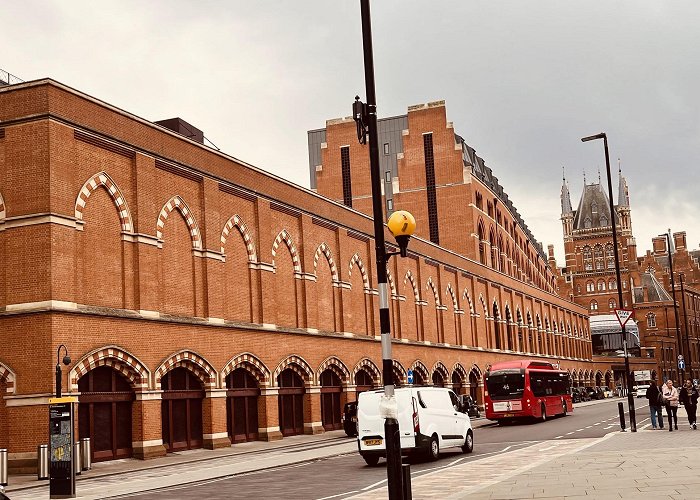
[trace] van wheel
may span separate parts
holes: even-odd
[[[546,413],[546,409],[544,404],[542,404],[541,407],[541,415],[540,420],[544,423],[547,419]]]
[[[462,448],[463,453],[472,453],[474,444],[473,439],[473,434],[471,430],[468,430],[466,435],[465,442]]]
[[[362,457],[368,466],[373,467],[377,466],[377,465],[379,461],[379,456],[377,455],[362,455]]]
[[[430,446],[428,452],[428,456],[429,460],[434,461],[438,460],[439,456],[439,443],[437,435],[433,435],[431,439]]]
[[[567,416],[568,410],[567,404],[565,400],[562,400],[563,414],[563,416]]]

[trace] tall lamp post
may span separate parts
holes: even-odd
[[[622,285],[618,252],[618,248],[616,224],[617,219],[613,202],[613,194],[610,167],[607,137],[605,133],[601,133],[594,135],[581,138],[582,142],[586,142],[594,140],[603,139],[605,156],[610,210],[616,275],[619,307],[624,309],[624,302],[622,290]],[[627,391],[630,423],[630,428],[632,432],[636,432],[636,416],[634,402],[634,398],[632,394],[632,384],[627,343],[626,331],[623,323],[621,330],[624,352]]]
[[[388,222],[388,226],[400,247],[400,252],[387,252],[385,247],[384,228],[384,217],[381,186],[382,178],[380,170],[374,73],[370,9],[369,0],[360,0],[366,94],[367,104],[361,102],[357,96],[353,105],[353,117],[357,124],[357,132],[359,144],[366,144],[369,137],[369,149],[375,241],[382,357],[382,375],[384,387],[384,396],[380,404],[380,415],[385,418],[385,445],[387,461],[387,485],[390,500],[399,500],[403,498],[404,489],[408,489],[408,484],[403,485],[400,440],[397,403],[394,394],[393,365],[390,326],[389,299],[386,268],[389,256],[399,253],[405,258],[409,238],[415,229],[415,220],[410,213],[404,211],[394,212]]]
[[[675,283],[674,279],[673,262],[671,248],[670,228],[668,232],[658,236],[661,237],[665,237],[667,241],[667,250],[669,262],[670,280],[673,302],[673,309],[675,318],[677,345],[679,356],[684,354],[684,349],[680,329],[680,325],[678,313],[678,307],[676,299]],[[679,386],[685,378],[685,369],[680,369],[679,366],[680,376]]]
[[[690,379],[693,379],[692,360],[692,352],[690,346],[690,330],[688,325],[688,321],[686,309],[684,283],[684,273],[679,273],[679,277],[681,289],[681,296],[683,311],[685,334],[685,348],[687,360],[686,359],[686,364]]]

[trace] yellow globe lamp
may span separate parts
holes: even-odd
[[[411,213],[407,211],[401,210],[393,213],[388,220],[387,225],[399,245],[401,257],[407,257],[407,248],[409,240],[416,228],[416,223],[415,219]]]

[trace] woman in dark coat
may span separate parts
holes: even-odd
[[[687,379],[685,386],[680,390],[679,399],[683,404],[687,413],[690,426],[693,430],[697,429],[696,422],[696,417],[699,393],[697,387],[695,387],[690,379]]]
[[[649,405],[652,425],[653,429],[657,429],[657,428],[663,429],[663,414],[662,410],[663,402],[663,397],[657,386],[655,381],[652,380],[649,387],[646,392],[646,397],[649,401]],[[658,416],[658,428],[657,426],[657,414]]]

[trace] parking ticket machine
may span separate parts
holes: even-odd
[[[50,499],[75,498],[75,475],[73,462],[74,458],[74,426],[73,403],[78,400],[74,397],[65,397],[61,398],[50,398],[49,403],[49,482]]]

